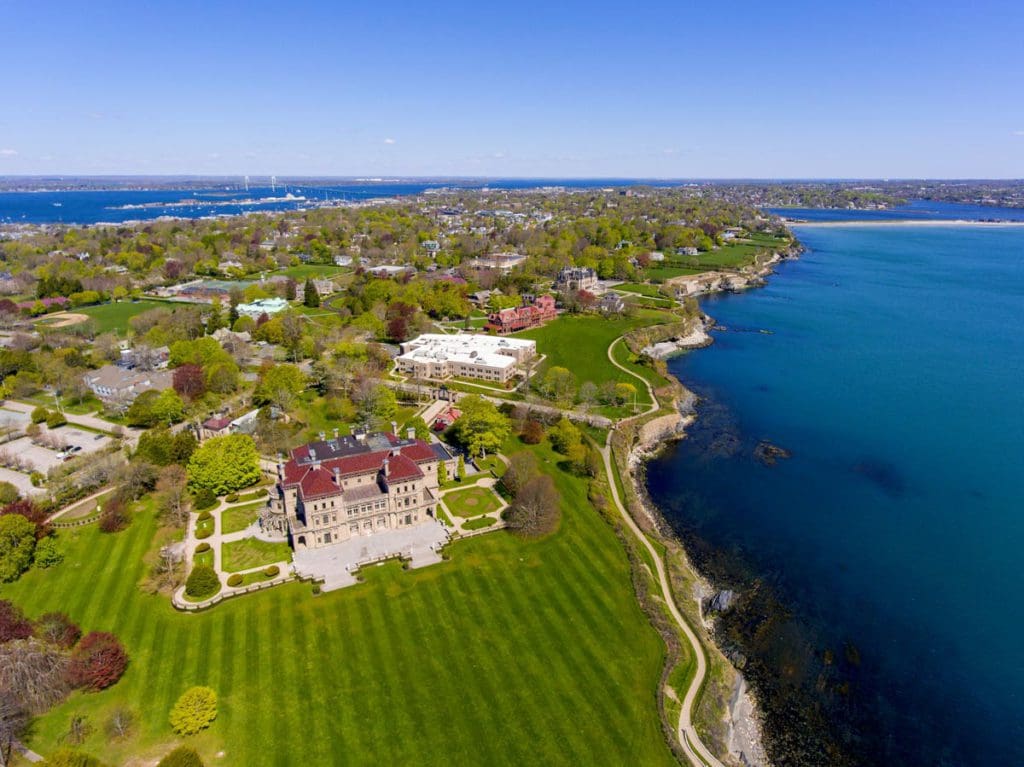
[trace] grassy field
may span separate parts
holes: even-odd
[[[236,506],[221,511],[221,519],[222,533],[230,533],[243,530],[259,517],[261,510],[266,507],[266,502],[256,502],[240,506]]]
[[[466,489],[450,492],[442,497],[442,501],[446,508],[454,515],[466,518],[496,512],[500,506],[500,502],[491,489],[479,487],[471,487]]]
[[[497,520],[493,517],[484,516],[468,520],[461,526],[465,530],[474,530],[492,526]]]
[[[291,560],[291,550],[288,544],[283,542],[273,543],[263,541],[253,538],[244,538],[240,540],[227,542],[222,544],[221,557],[222,569],[226,572],[235,572],[268,565],[283,561],[287,562]]]
[[[615,286],[614,290],[623,292],[627,292],[658,299],[666,299],[659,291],[659,286],[640,283],[624,283],[619,285]]]
[[[115,631],[132,659],[124,678],[110,690],[76,695],[37,721],[27,745],[45,755],[55,751],[72,715],[85,714],[95,729],[81,747],[111,764],[154,762],[176,742],[166,719],[175,700],[189,685],[211,685],[219,695],[219,715],[211,730],[188,740],[211,765],[257,767],[297,764],[312,767],[346,764],[459,765],[674,765],[659,727],[655,694],[663,657],[663,644],[636,604],[624,551],[609,525],[588,505],[585,483],[554,469],[559,457],[543,446],[535,447],[542,468],[554,472],[565,512],[559,532],[532,543],[501,532],[453,543],[448,562],[409,572],[394,563],[364,569],[366,583],[314,598],[308,584],[295,583],[236,598],[196,615],[176,613],[166,597],[145,595],[136,585],[143,573],[142,557],[153,548],[157,522],[152,514],[140,515],[125,532],[104,536],[94,525],[60,533],[67,559],[53,570],[31,570],[16,583],[0,586],[0,598],[13,599],[32,616],[63,609],[86,630]],[[127,742],[107,742],[102,727],[112,708],[126,704],[134,710],[138,724]]]
[[[609,345],[626,331],[648,325],[672,321],[676,318],[669,313],[645,309],[638,311],[635,317],[616,319],[605,318],[594,315],[564,315],[542,327],[519,333],[519,337],[531,338],[537,341],[538,352],[547,355],[545,362],[535,374],[536,380],[540,380],[549,366],[562,366],[573,372],[579,384],[590,380],[599,386],[606,381],[630,383],[638,387],[638,404],[649,404],[649,398],[645,389],[631,376],[615,367],[608,359],[607,352]]]
[[[159,308],[172,308],[182,305],[164,301],[140,300],[138,301],[124,301],[77,308],[70,311],[88,316],[95,322],[97,333],[114,332],[125,335],[129,328],[128,321],[135,316],[149,310]]]
[[[319,264],[304,264],[300,265],[288,267],[272,273],[274,275],[281,275],[289,277],[295,280],[304,280],[310,277],[317,278],[333,278],[351,271],[351,268]]]
[[[752,264],[757,253],[766,249],[781,247],[786,243],[785,239],[756,234],[748,239],[730,243],[711,251],[699,253],[697,268],[683,262],[668,261],[662,266],[650,268],[645,272],[649,279],[667,279],[671,277],[699,273],[710,270],[723,269],[733,269]]]

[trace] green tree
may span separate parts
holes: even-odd
[[[570,405],[574,402],[577,389],[576,378],[574,374],[566,368],[558,366],[554,366],[547,371],[540,387],[545,396],[560,404]]]
[[[294,365],[283,363],[266,368],[261,374],[253,395],[253,401],[257,406],[261,406],[273,404],[285,410],[289,409],[298,395],[305,389],[306,383],[305,377],[301,370]]]
[[[563,454],[568,455],[571,449],[581,443],[582,439],[582,432],[566,418],[563,417],[558,423],[548,429],[547,435],[555,451]]]
[[[452,426],[453,434],[472,456],[478,456],[499,451],[503,443],[511,432],[511,424],[508,418],[500,412],[494,404],[478,395],[468,395],[458,402],[463,415]]]
[[[180,396],[172,389],[165,389],[159,393],[158,397],[154,400],[151,412],[155,422],[169,424],[181,421],[184,415],[184,404]]]
[[[103,763],[88,754],[65,747],[63,747],[52,753],[45,761],[39,763],[40,767],[103,767]]]
[[[217,697],[215,691],[208,687],[197,686],[189,689],[181,695],[171,711],[169,720],[172,727],[175,732],[182,735],[193,735],[210,726],[217,716]]]
[[[36,543],[36,525],[20,514],[5,514],[0,517],[0,581],[7,582],[15,581],[31,565]]]
[[[428,441],[430,436],[430,430],[423,418],[419,416],[414,416],[405,423],[405,429],[414,428],[414,433],[416,438],[421,440]]]
[[[203,599],[213,596],[219,591],[221,586],[219,578],[214,568],[208,565],[195,565],[186,580],[185,587],[186,595],[195,599]]]
[[[443,461],[439,461],[437,469],[437,480],[439,485],[443,485],[448,480],[447,471],[447,464]]]
[[[313,278],[307,278],[304,288],[304,306],[311,308],[318,308],[321,304],[319,293],[312,279]]]
[[[238,490],[256,483],[260,479],[259,456],[252,436],[239,434],[210,438],[199,446],[189,459],[188,468],[189,486],[194,490],[206,489],[219,495]]]

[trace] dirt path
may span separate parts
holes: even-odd
[[[44,317],[39,323],[46,328],[60,328],[81,323],[90,319],[87,315],[79,313],[67,312],[58,312]]]

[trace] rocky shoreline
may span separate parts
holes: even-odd
[[[698,571],[685,547],[647,492],[645,477],[646,463],[656,457],[669,445],[687,437],[687,429],[697,420],[696,395],[674,378],[678,391],[675,412],[657,417],[643,424],[627,457],[629,479],[650,528],[655,529],[663,542],[678,542],[694,584],[694,596],[706,635],[733,668],[735,677],[725,719],[727,731],[726,746],[736,764],[764,767],[770,765],[765,745],[765,719],[756,697],[728,650],[717,641],[714,630],[715,618],[707,615],[721,610],[705,611],[704,604],[733,600],[733,593],[718,589]],[[717,292],[743,290],[764,285],[778,263],[798,257],[804,247],[795,242],[787,251],[774,254],[765,262],[739,274],[710,273],[710,280],[694,282],[701,287],[697,292],[686,291],[687,295],[705,295]],[[714,319],[702,314],[696,326],[687,333],[649,345],[642,350],[645,355],[662,360],[683,352],[708,346],[714,342],[708,331],[714,326]],[[718,604],[718,608],[728,609],[728,604]]]

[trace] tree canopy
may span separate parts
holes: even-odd
[[[193,490],[206,489],[219,495],[238,490],[258,482],[260,478],[259,457],[254,441],[249,435],[233,434],[209,439],[200,445],[191,456],[188,466],[189,485]]]

